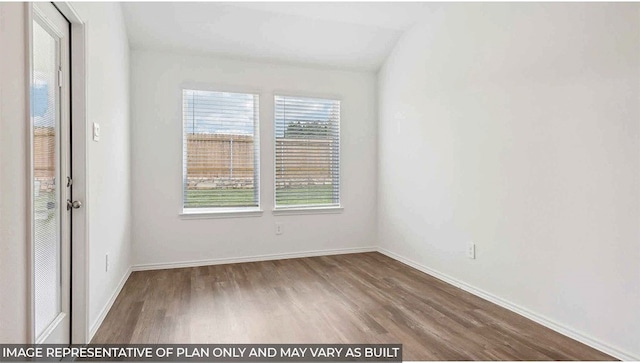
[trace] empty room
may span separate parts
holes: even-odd
[[[262,361],[468,361],[640,360],[640,3],[285,2],[0,2],[0,360]]]

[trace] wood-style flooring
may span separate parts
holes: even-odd
[[[402,343],[404,360],[615,360],[609,356],[516,314],[378,253],[366,253],[137,272],[133,272],[91,343],[359,343]]]

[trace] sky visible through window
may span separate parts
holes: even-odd
[[[224,134],[254,135],[254,117],[257,104],[254,100],[255,95],[240,93],[183,90],[186,131],[190,133]],[[286,99],[288,110],[288,115],[276,109],[276,125],[285,119],[284,128],[276,128],[276,137],[283,137],[288,123],[295,122],[327,122],[337,114],[334,102],[329,100],[288,97]],[[313,100],[313,107],[295,108],[296,103],[308,102]]]
[[[310,130],[317,130],[319,124],[329,124],[329,121],[335,121],[339,116],[339,103],[333,100],[285,96],[276,96],[275,122],[276,126],[276,137],[285,137],[287,129],[290,129],[292,123],[300,123],[308,125]]]
[[[185,130],[190,133],[221,134],[230,134],[253,135],[254,131],[254,120],[257,103],[253,94],[184,90],[183,93],[185,104],[184,108],[186,124]]]

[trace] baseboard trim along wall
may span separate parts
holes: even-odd
[[[131,274],[132,270],[130,267],[125,273],[111,296],[101,311],[96,320],[91,326],[89,333],[89,338],[87,343],[90,343],[94,336],[106,317],[124,286],[126,282]]]
[[[591,347],[621,360],[626,361],[639,361],[640,357],[636,357],[629,353],[623,351],[610,345],[588,336],[531,311],[516,304],[510,302],[483,290],[469,285],[464,282],[406,258],[383,248],[379,247],[378,252],[427,274],[459,288],[474,295],[507,309],[557,332]]]
[[[364,247],[337,249],[309,251],[302,252],[275,254],[270,254],[233,258],[226,258],[186,261],[165,263],[133,265],[132,271],[140,271],[192,267],[249,262],[254,262],[276,260],[298,258],[311,257],[326,256],[344,254],[372,252],[378,251],[377,247]]]
[[[381,247],[360,247],[352,248],[310,251],[278,254],[271,254],[243,257],[199,260],[165,263],[133,265],[123,277],[113,294],[102,310],[98,318],[91,328],[90,333],[90,341],[104,320],[132,271],[156,270],[214,265],[264,261],[345,254],[372,252],[378,252],[409,266],[504,308],[538,323],[557,332],[621,360],[626,361],[639,361],[640,357],[636,356],[586,335],[504,299],[445,274],[413,261]]]

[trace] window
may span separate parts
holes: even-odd
[[[340,101],[335,100],[282,96],[275,96],[275,208],[310,207],[325,207],[340,206],[340,201]]]
[[[258,113],[259,95],[252,94],[202,91],[198,90],[183,90],[183,209],[193,211],[204,211],[215,208],[216,210],[259,207],[259,122]]]

